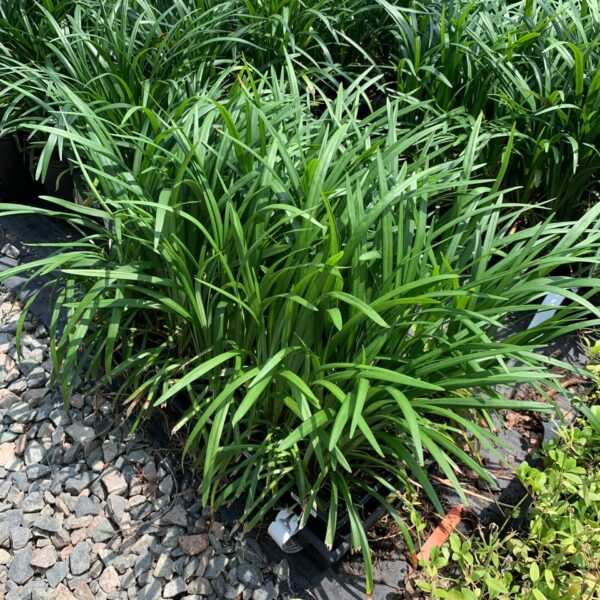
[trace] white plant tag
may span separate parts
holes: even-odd
[[[294,513],[287,509],[282,509],[277,515],[275,519],[268,527],[268,533],[271,537],[284,552],[289,553],[295,553],[301,551],[303,547],[296,543],[292,538],[298,531],[300,523],[300,518]]]
[[[556,312],[556,309],[548,308],[550,309],[541,309],[536,312],[527,329],[531,329],[539,325],[553,317]],[[556,293],[550,293],[545,296],[542,305],[557,306],[561,305],[565,298],[564,296]],[[576,293],[579,289],[574,287],[571,291]]]

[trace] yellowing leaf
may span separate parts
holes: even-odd
[[[540,573],[539,568],[536,562],[532,562],[530,566],[530,570],[529,574],[531,579],[534,583],[538,581],[540,577]]]

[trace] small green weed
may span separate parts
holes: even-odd
[[[558,438],[550,442],[542,451],[543,464],[539,469],[524,462],[517,471],[518,477],[534,498],[525,532],[495,532],[486,534],[482,532],[471,540],[464,539],[458,534],[451,535],[447,544],[433,552],[429,563],[424,565],[423,577],[417,584],[433,598],[457,599],[532,599],[537,600],[600,599],[600,463],[598,452],[600,448],[600,430],[595,423],[600,414],[600,405],[590,408],[592,421],[582,421],[575,427],[561,429]]]

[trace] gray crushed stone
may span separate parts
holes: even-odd
[[[142,431],[132,435],[127,424],[113,422],[113,405],[107,400],[80,392],[66,409],[59,393],[51,387],[47,329],[31,320],[26,320],[20,359],[16,350],[15,329],[22,308],[9,291],[0,288],[0,599],[30,598],[40,600],[98,599],[159,600],[166,597],[184,600],[218,600],[225,598],[248,600],[288,598],[285,582],[280,581],[281,566],[256,559],[241,532],[234,533],[216,520],[211,522],[211,512],[198,502],[197,489],[177,469],[177,462],[146,441]]]

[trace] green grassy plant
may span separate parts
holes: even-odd
[[[517,133],[514,152],[507,175],[509,184],[519,186],[515,197],[522,202],[551,201],[551,205],[561,217],[568,217],[597,200],[600,159],[600,117],[600,11],[596,2],[565,2],[561,0],[523,0],[508,2],[411,2],[399,5],[380,0],[379,4],[389,12],[391,23],[384,27],[379,37],[388,42],[382,52],[394,69],[397,89],[413,95],[421,101],[431,101],[445,111],[461,107],[477,117],[481,112],[494,129],[510,130],[514,123]],[[489,158],[497,158],[503,146],[501,142]],[[498,162],[490,160],[492,177]],[[395,43],[388,43],[390,33]]]
[[[205,91],[165,110],[130,105],[125,112],[144,116],[133,134],[127,120],[107,119],[113,106],[99,101],[92,106],[59,77],[48,90],[47,119],[26,126],[67,151],[86,183],[91,200],[81,205],[55,200],[44,213],[67,220],[81,231],[81,241],[60,248],[49,258],[5,272],[54,273],[61,287],[52,325],[52,357],[66,398],[74,382],[85,377],[118,384],[127,395],[125,406],[140,418],[150,410],[161,410],[175,397],[188,397],[189,408],[176,427],[187,431],[185,449],[203,474],[202,499],[217,506],[243,496],[250,526],[295,491],[305,520],[315,506],[328,518],[326,543],[333,544],[341,505],[349,511],[353,547],[363,550],[371,590],[370,555],[356,500],[369,491],[389,506],[387,496],[414,479],[425,489],[438,511],[443,510],[427,474],[432,462],[460,490],[457,473],[467,467],[486,479],[490,477],[473,457],[474,444],[490,444],[493,435],[474,418],[501,408],[548,409],[552,406],[504,399],[494,386],[521,382],[554,385],[546,367],[557,362],[533,351],[561,333],[599,322],[600,313],[589,301],[600,283],[595,279],[554,274],[565,263],[584,273],[599,261],[598,207],[573,224],[547,221],[525,229],[516,226],[533,207],[504,202],[501,182],[479,179],[479,157],[492,137],[481,129],[481,119],[439,117],[409,97],[389,103],[363,120],[358,117],[368,78],[330,100],[323,94],[324,112],[314,115],[312,93],[302,91],[290,62],[287,70],[262,76],[246,66],[238,71],[226,98]],[[568,296],[554,318],[537,328],[501,337],[508,316],[537,309],[552,290]],[[25,207],[4,206],[4,214],[28,211]],[[61,311],[68,321],[60,333],[57,327]],[[420,126],[404,126],[418,114]]]
[[[551,410],[551,405],[505,399],[496,386],[530,382],[541,392],[556,384],[546,366],[564,364],[535,352],[557,336],[600,323],[594,300],[600,281],[593,277],[600,259],[599,204],[586,210],[598,178],[598,11],[588,2],[406,2],[265,2],[44,0],[26,10],[14,1],[0,6],[0,133],[18,133],[36,148],[38,178],[55,156],[67,159],[80,185],[80,204],[49,198],[44,214],[67,221],[81,233],[78,243],[59,246],[50,257],[3,273],[51,274],[59,292],[51,327],[54,374],[66,398],[81,379],[115,386],[127,413],[137,420],[182,398],[187,410],[174,429],[186,431],[185,453],[203,474],[202,500],[217,507],[243,496],[246,520],[252,526],[295,493],[305,522],[314,507],[327,519],[326,544],[335,544],[340,510],[349,511],[353,547],[364,552],[369,591],[373,587],[370,558],[358,501],[367,491],[382,501],[405,527],[389,502],[399,487],[419,482],[438,512],[444,512],[428,475],[435,468],[459,490],[461,469],[490,478],[475,458],[478,446],[492,444],[490,413],[501,408]],[[550,291],[566,296],[553,318],[532,330],[507,327],[517,316],[528,320]],[[34,212],[25,206],[3,206],[2,214]],[[541,211],[542,200],[569,222]]]
[[[127,0],[119,3],[84,0],[32,2],[30,9],[12,0],[0,7],[0,41],[8,65],[43,64],[72,78],[72,85],[112,104],[150,106],[165,109],[213,81],[223,81],[223,74],[246,63],[264,73],[293,61],[301,88],[334,96],[339,85],[349,86],[369,68],[374,80],[364,88],[363,108],[368,111],[399,92],[448,113],[460,107],[476,118],[483,112],[484,126],[499,136],[482,157],[488,165],[487,175],[495,179],[506,142],[514,126],[513,153],[504,180],[516,201],[547,206],[564,218],[574,218],[597,200],[600,134],[598,116],[600,108],[600,12],[596,3],[585,0],[527,0],[471,2],[466,0],[398,3],[358,0],[306,2],[288,0],[283,2],[230,0],[224,3],[201,0],[151,3],[144,0]],[[539,210],[536,218],[544,218],[545,210]],[[7,70],[1,77],[11,79]]]

